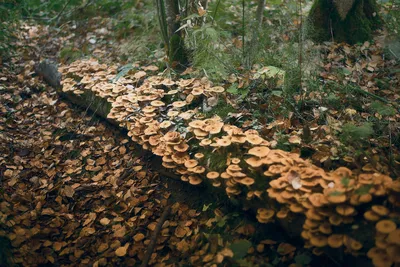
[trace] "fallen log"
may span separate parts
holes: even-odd
[[[64,78],[58,83],[53,81],[61,75],[54,74],[55,67],[46,67],[47,62],[39,64],[37,71],[46,80],[51,82],[60,93],[74,103],[92,110],[96,114],[127,130],[132,140],[150,152],[162,158],[162,166],[173,171],[180,179],[193,185],[206,184],[211,188],[221,188],[229,198],[238,202],[246,209],[253,210],[259,223],[268,223],[278,220],[288,233],[302,237],[307,247],[317,254],[324,252],[330,255],[341,255],[343,251],[355,255],[362,255],[368,252],[368,256],[376,266],[383,257],[393,263],[400,262],[397,256],[400,246],[393,236],[397,234],[398,207],[400,206],[400,182],[378,173],[361,173],[344,168],[339,168],[333,171],[327,172],[302,159],[296,154],[269,148],[269,142],[253,130],[244,130],[239,127],[225,123],[218,117],[204,118],[204,115],[194,111],[202,97],[217,98],[225,93],[222,86],[214,86],[206,79],[184,79],[173,81],[156,75],[150,76],[144,71],[138,71],[116,79],[117,67],[103,65],[94,60],[78,61],[76,63],[59,68]]]

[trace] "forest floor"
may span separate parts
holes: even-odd
[[[285,266],[296,263],[300,266],[310,263],[313,259],[310,253],[297,245],[299,241],[286,236],[283,230],[272,224],[255,234],[255,230],[261,228],[259,223],[222,199],[206,197],[205,189],[188,185],[176,180],[165,178],[152,168],[152,156],[140,151],[125,134],[108,123],[60,98],[55,90],[45,85],[34,73],[34,62],[40,56],[54,57],[60,46],[53,32],[47,32],[40,26],[25,26],[20,33],[18,54],[13,60],[13,68],[2,68],[0,75],[0,132],[1,222],[5,223],[5,229],[0,229],[0,233],[10,238],[12,261],[16,264],[26,266],[136,266],[141,264],[157,224],[167,207],[171,207],[157,239],[157,243],[149,263],[152,266],[205,266],[225,260],[224,266]],[[313,260],[328,266],[333,263],[328,258]],[[108,47],[103,47],[98,51],[105,51]]]
[[[212,199],[204,193],[204,188],[194,187],[164,177],[152,168],[152,156],[142,152],[124,133],[89,113],[74,106],[59,97],[53,89],[45,85],[34,73],[34,65],[44,58],[58,59],[56,55],[65,47],[87,47],[87,51],[107,63],[118,62],[119,58],[115,42],[110,42],[111,34],[107,24],[97,18],[86,28],[66,28],[63,32],[37,25],[24,25],[19,33],[18,54],[13,60],[12,68],[3,67],[0,72],[0,222],[7,223],[0,233],[9,237],[12,247],[12,257],[15,263],[26,266],[138,266],[142,262],[157,224],[165,210],[172,207],[163,226],[149,264],[153,266],[207,266],[222,262],[227,266],[337,266],[336,261],[325,256],[316,257],[302,247],[301,241],[289,237],[277,225],[262,225],[222,199]],[[381,129],[386,134],[398,131],[399,113],[378,105],[368,113],[350,108],[349,104],[358,106],[354,92],[338,92],[343,98],[350,93],[354,96],[341,110],[325,110],[323,106],[311,105],[305,115],[313,118],[308,127],[313,136],[305,136],[303,126],[297,119],[275,119],[273,123],[260,121],[264,125],[261,131],[278,145],[289,147],[292,151],[306,154],[312,151],[310,161],[329,169],[335,164],[366,170],[374,169],[395,177],[399,175],[398,146],[393,146],[389,138],[370,140],[370,154],[360,153],[361,147],[345,151],[339,138],[329,134],[333,128],[341,128],[347,121],[362,120],[368,117],[378,120],[386,117]],[[383,62],[377,54],[382,50],[379,45],[367,43],[358,47],[338,45],[325,50],[324,70],[320,76],[331,81],[359,79],[372,98],[388,100],[390,105],[399,101],[398,91],[377,89],[382,87],[398,88],[399,73],[389,73],[395,64],[391,61]],[[330,120],[331,128],[320,126],[320,120]],[[310,138],[314,141],[300,146],[301,138]],[[328,96],[315,94],[316,103]],[[281,131],[286,128],[284,141],[276,133]],[[253,107],[248,103],[244,103],[250,114]],[[339,69],[341,74],[333,75],[332,69]],[[390,74],[390,80],[379,79]],[[376,86],[377,79],[381,82],[382,86]],[[355,142],[352,136],[346,142]],[[332,97],[333,107],[337,98]],[[357,92],[360,98],[366,94]],[[380,68],[385,71],[375,73]],[[62,59],[68,61],[68,55]]]

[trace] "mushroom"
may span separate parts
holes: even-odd
[[[328,243],[328,238],[326,236],[322,235],[311,235],[310,239],[309,240],[311,244],[312,245],[316,247],[323,247],[327,245]]]
[[[191,175],[187,178],[189,178],[189,183],[193,185],[200,185],[198,184],[202,183],[202,179],[196,176]]]
[[[202,153],[197,153],[193,156],[197,159],[201,159],[204,158],[204,154]]]
[[[266,157],[269,154],[270,150],[268,147],[262,146],[257,146],[259,147],[254,147],[249,150],[248,153],[248,154],[259,157],[260,158]]]
[[[324,195],[320,193],[314,193],[308,197],[308,199],[313,206],[316,207],[321,207],[326,204],[328,203]]]
[[[214,171],[210,172],[208,172],[206,176],[208,179],[215,179],[219,177],[219,173]]]
[[[364,213],[364,218],[369,221],[378,221],[380,218],[380,216],[371,210]]]
[[[387,239],[386,239],[388,243],[393,244],[400,245],[400,229],[397,229],[393,231],[388,234]]]
[[[397,224],[390,220],[380,220],[376,225],[376,230],[381,233],[386,234],[388,234],[396,230],[397,226],[395,225]]]
[[[335,208],[337,209],[335,209],[338,214],[345,216],[353,215],[355,211],[354,207],[347,205],[340,205]]]
[[[371,210],[380,216],[385,216],[389,214],[389,209],[384,206],[380,205],[373,205],[371,208]]]
[[[193,168],[197,166],[198,165],[198,161],[193,159],[189,160],[187,160],[184,164],[186,168]]]
[[[244,178],[237,182],[244,185],[249,186],[253,184],[255,183],[253,182],[255,182],[253,178],[247,177]]]
[[[333,248],[338,248],[342,246],[343,244],[344,236],[340,234],[333,234],[328,237],[328,245]]]

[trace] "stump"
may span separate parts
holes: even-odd
[[[326,41],[345,42],[351,44],[363,42],[371,39],[373,31],[379,28],[382,22],[378,14],[378,8],[375,0],[315,0],[308,17],[310,29],[310,36],[314,41],[321,42]]]

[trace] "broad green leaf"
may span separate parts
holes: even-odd
[[[372,187],[372,185],[368,184],[369,185],[364,185],[359,188],[355,190],[355,193],[358,195],[364,195],[368,194],[370,190]]]
[[[230,248],[234,254],[233,259],[237,259],[235,260],[241,259],[246,255],[249,248],[251,247],[252,243],[249,241],[245,239],[242,239],[231,244]]]

